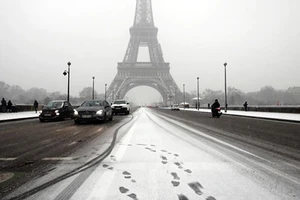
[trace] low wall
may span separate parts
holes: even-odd
[[[29,105],[22,104],[18,105],[13,105],[12,108],[12,112],[19,112],[30,111],[34,111],[34,107],[33,105]],[[38,110],[41,110],[43,105],[39,105],[38,108]],[[3,112],[3,110],[0,104],[0,112]]]
[[[287,113],[300,113],[300,106],[296,107],[286,106],[288,107],[282,106],[268,106],[264,107],[260,106],[248,106],[247,110],[250,111],[266,112],[270,112]],[[228,107],[228,110],[239,110],[243,111],[245,110],[244,107]]]
[[[271,112],[286,113],[300,113],[300,106],[248,106],[247,111],[267,112]],[[230,106],[226,109],[231,110],[238,110],[243,111],[245,110],[244,107],[240,106]],[[203,108],[209,108],[206,106],[207,107],[202,106],[200,107]],[[222,107],[220,107],[224,110],[226,108]],[[193,108],[195,108],[194,106]]]

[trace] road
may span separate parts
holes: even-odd
[[[132,118],[129,116],[115,116],[112,122],[93,124],[83,124],[78,126],[74,125],[73,120],[70,120],[40,123],[38,119],[3,123],[0,124],[0,171],[6,175],[15,174],[14,178],[8,181],[9,182],[0,183],[1,194],[0,198],[34,177],[44,176],[50,170],[54,169],[56,163],[62,160],[77,160],[77,157],[71,157],[70,155],[99,137],[102,139],[99,142],[105,141],[111,138],[106,132],[111,129],[117,124],[121,123],[121,121],[127,118]]]
[[[178,199],[182,200],[203,199],[211,200],[216,199],[300,199],[300,193],[299,124],[293,123],[225,116],[218,119],[211,118],[208,113],[199,113],[141,108],[130,117],[120,119],[113,124],[107,124],[108,128],[98,137],[91,138],[87,143],[65,157],[73,159],[59,161],[54,168],[23,185],[5,198],[8,199],[108,199],[134,199]],[[95,132],[104,125],[97,126],[88,125],[84,126],[70,126],[85,132]],[[63,129],[61,135],[69,131]],[[73,144],[70,139],[67,144]],[[9,140],[5,143],[9,145]]]

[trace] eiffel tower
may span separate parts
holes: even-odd
[[[179,98],[182,94],[170,73],[170,64],[164,61],[162,50],[157,38],[158,29],[154,25],[151,0],[136,0],[136,7],[134,23],[130,30],[131,37],[123,61],[118,63],[118,70],[117,74],[106,92],[108,98],[112,101],[116,99],[123,99],[128,91],[139,86],[148,86],[157,90],[161,95],[165,104],[169,101],[178,103]],[[148,47],[150,62],[138,62],[139,47]]]

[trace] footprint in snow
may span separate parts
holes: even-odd
[[[173,172],[171,174],[173,177],[173,181],[171,181],[172,185],[175,187],[176,187],[181,183],[177,180],[180,180],[179,175],[178,177],[177,173]]]
[[[181,164],[178,162],[174,162],[175,165],[178,166],[179,169],[182,169],[183,168]]]
[[[162,161],[161,161],[163,164],[167,164],[167,158],[166,157],[161,155],[160,157],[162,158]]]
[[[116,161],[116,157],[113,155],[110,156],[110,157],[112,161]]]
[[[188,199],[185,195],[181,194],[178,195],[179,200],[188,200]]]
[[[119,187],[119,191],[123,194],[130,192],[128,191],[130,190],[124,187]],[[128,195],[126,195],[134,200],[138,200],[137,197],[138,196],[134,193],[132,193]]]
[[[196,194],[201,195],[204,193],[200,190],[204,188],[203,187],[199,182],[191,182],[193,183],[188,183],[188,184],[191,188],[192,189],[194,190]]]
[[[211,196],[210,196],[205,199],[207,200],[215,200],[217,199]]]

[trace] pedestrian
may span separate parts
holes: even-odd
[[[12,105],[13,105],[10,99],[7,104],[7,112],[12,112]]]
[[[218,99],[215,99],[215,102],[212,104],[211,108],[214,109],[221,107],[220,106],[219,101],[218,103]]]
[[[247,101],[243,104],[245,111],[247,111],[247,107],[248,105]]]
[[[6,101],[3,97],[1,103],[2,112],[6,112]]]
[[[34,108],[36,113],[37,113],[38,105],[38,103],[36,99],[34,102]]]

